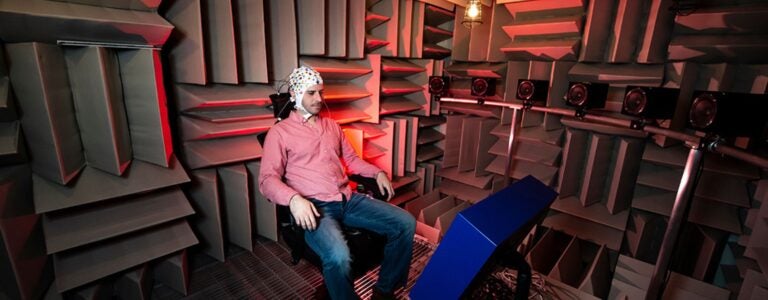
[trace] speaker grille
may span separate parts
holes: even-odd
[[[489,85],[488,81],[484,78],[475,78],[472,82],[471,87],[471,91],[472,95],[480,96],[484,96],[488,95],[488,91]]]
[[[588,90],[585,84],[580,83],[576,83],[571,86],[567,94],[567,102],[574,106],[583,106],[586,104],[588,97]]]
[[[640,88],[634,88],[627,93],[624,100],[624,108],[626,112],[632,115],[641,115],[645,111],[648,101],[647,96],[644,90]]]
[[[711,94],[705,93],[695,98],[692,104],[690,112],[690,122],[693,128],[698,129],[704,129],[710,126],[715,121],[717,114],[717,99]]]
[[[526,100],[530,100],[533,96],[535,92],[535,87],[534,83],[528,80],[523,80],[525,81],[521,81],[518,87],[517,92],[517,98],[519,99]]]
[[[446,84],[444,78],[440,76],[431,76],[429,80],[429,92],[432,94],[442,94],[445,92]]]

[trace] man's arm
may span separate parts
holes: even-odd
[[[286,152],[281,140],[280,133],[272,130],[267,135],[263,148],[259,178],[259,189],[266,197],[275,203],[281,205],[288,206],[297,224],[305,230],[314,230],[316,227],[316,217],[321,216],[312,203],[282,181],[287,160]]]
[[[287,161],[286,152],[281,140],[280,134],[274,130],[270,130],[267,135],[264,143],[261,161],[261,165],[258,182],[260,192],[273,202],[277,204],[287,206],[294,195],[298,194],[294,189],[286,185],[282,180],[285,173],[285,168]]]
[[[394,190],[389,179],[384,171],[360,158],[354,150],[346,138],[346,136],[339,126],[338,126],[341,141],[342,157],[346,164],[349,171],[353,174],[358,174],[365,177],[375,178],[380,192],[383,194],[387,191],[387,201],[391,199],[394,194]]]

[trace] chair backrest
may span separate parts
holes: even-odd
[[[290,100],[290,93],[278,93],[269,95],[272,104],[272,108],[274,117],[279,119],[283,119],[287,118],[290,113],[292,105],[294,102]]]
[[[290,93],[281,93],[277,92],[279,93],[269,95],[271,102],[271,106],[273,111],[273,115],[276,119],[275,124],[288,117],[292,109],[294,102],[290,100]],[[257,134],[257,139],[262,147],[266,136],[268,131],[267,131]]]
[[[380,200],[384,200],[388,198],[388,194],[386,190],[382,193],[379,189],[378,185],[375,178],[370,177],[366,177],[359,175],[353,174],[355,175],[349,175],[349,179],[357,183],[358,185],[358,192],[360,192],[368,194],[374,198]]]
[[[264,146],[264,142],[268,131],[263,131],[265,132],[258,133],[257,136],[256,135],[258,141],[262,147]]]

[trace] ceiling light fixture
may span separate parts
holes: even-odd
[[[482,9],[481,5],[480,0],[468,0],[465,10],[464,16],[462,22],[463,25],[468,28],[472,28],[473,26],[482,24]]]

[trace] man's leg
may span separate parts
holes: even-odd
[[[336,218],[340,216],[341,212],[341,202],[324,202],[312,200],[321,215],[318,223],[318,227],[314,231],[306,230],[304,236],[308,246],[320,257],[322,264],[322,270],[326,286],[332,299],[336,300],[341,299],[358,299],[359,297],[355,294],[353,285],[350,275],[350,252],[341,230],[340,225]]]
[[[404,284],[407,277],[410,265],[416,221],[408,212],[398,207],[385,202],[374,199],[362,194],[354,193],[344,209],[343,223],[352,227],[363,228],[386,236],[387,242],[376,288],[381,292],[392,293],[399,285]]]

